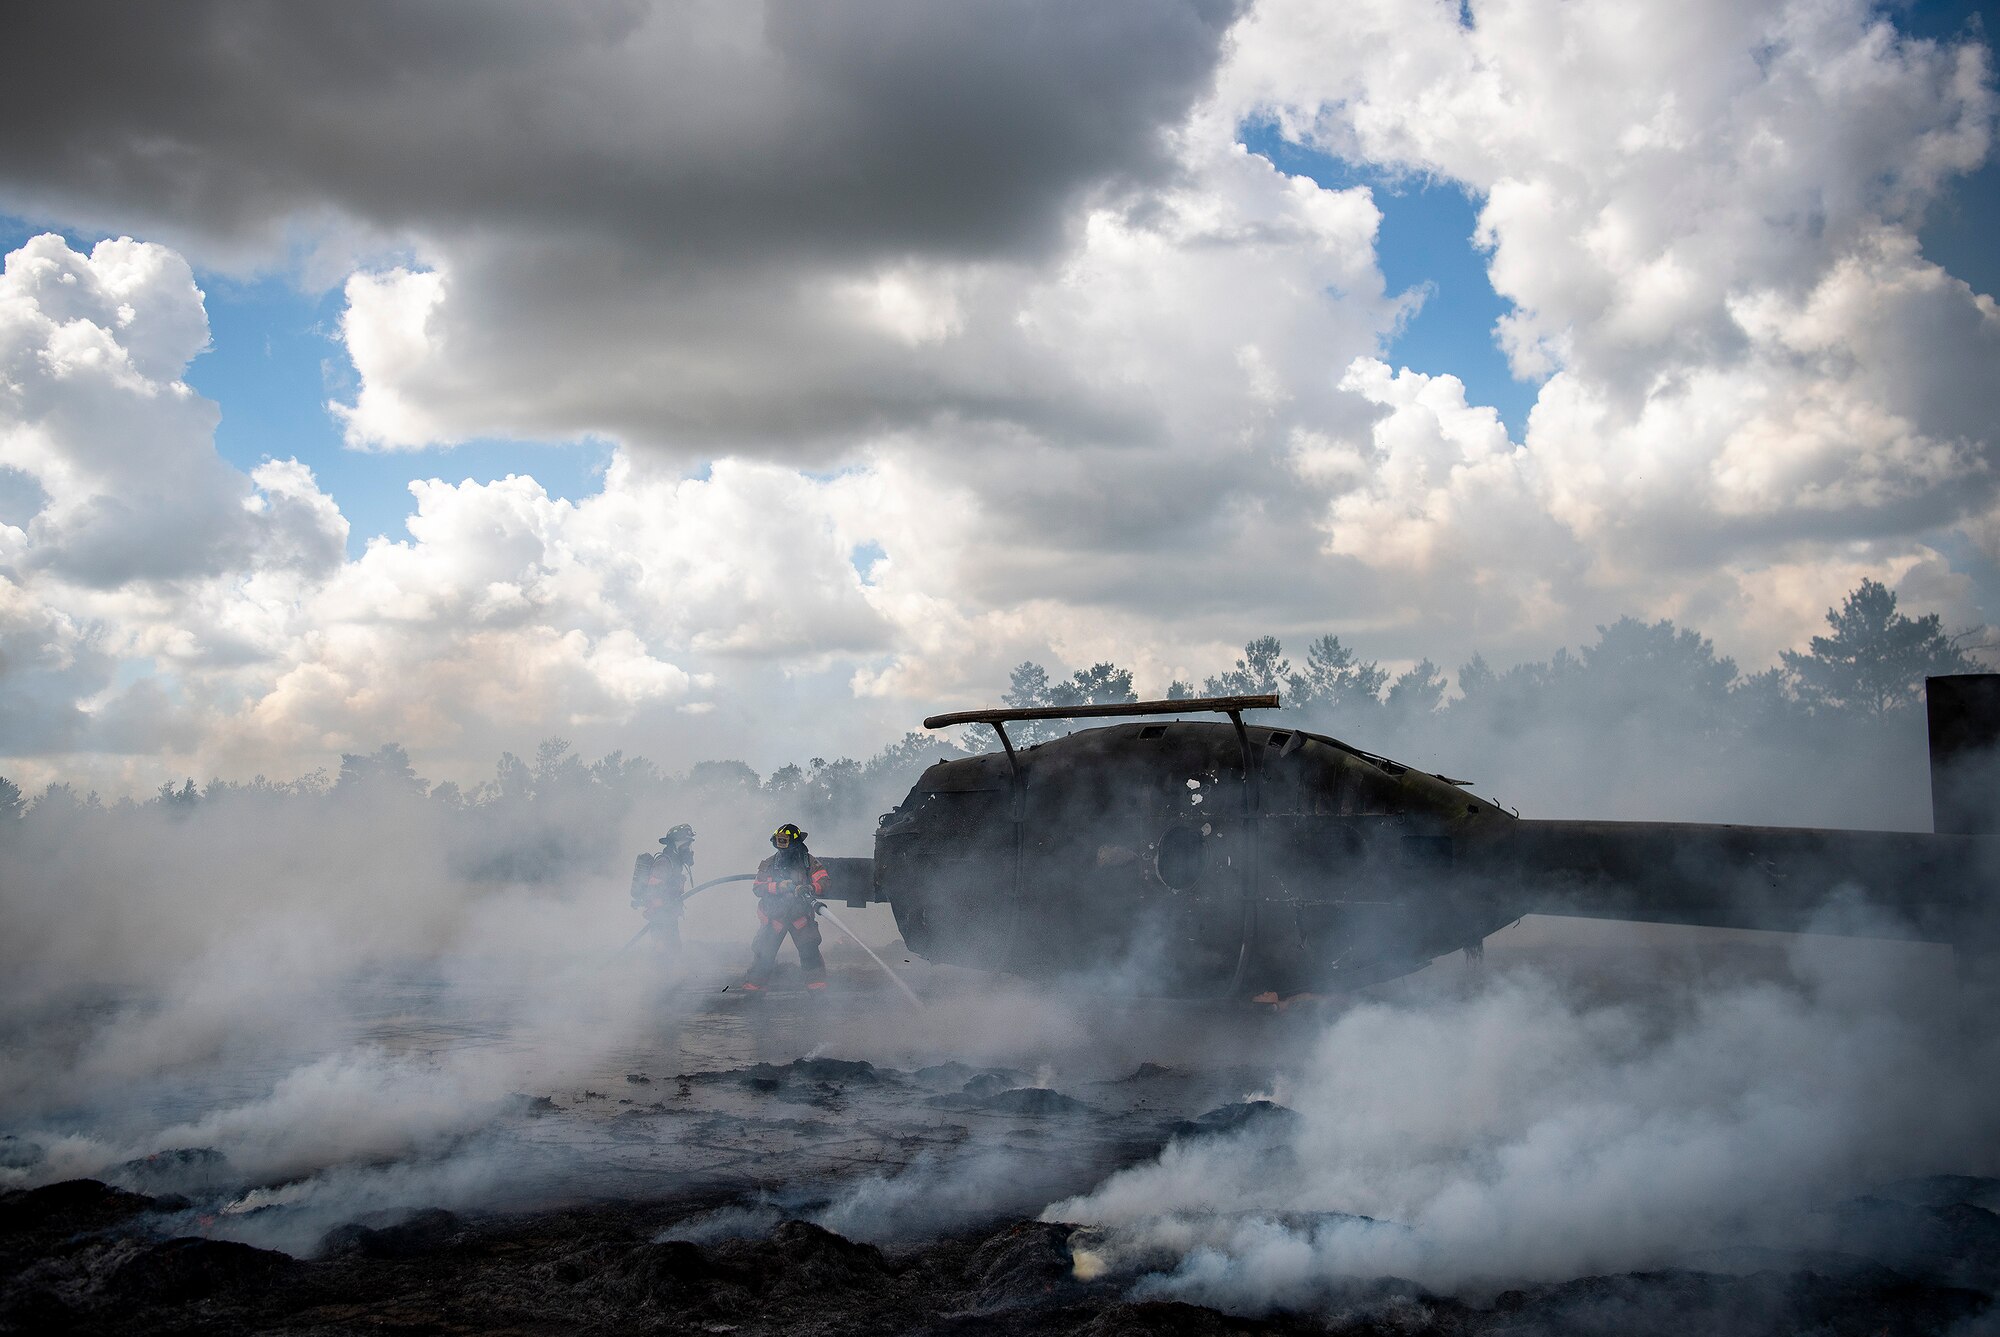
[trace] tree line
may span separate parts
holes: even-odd
[[[1806,649],[1785,651],[1778,666],[1746,677],[1699,632],[1628,616],[1597,628],[1597,640],[1573,653],[1565,646],[1548,659],[1497,670],[1477,653],[1457,671],[1458,696],[1447,701],[1447,678],[1430,658],[1394,676],[1329,633],[1311,640],[1296,665],[1275,635],[1252,638],[1231,667],[1196,684],[1175,679],[1162,694],[1168,700],[1278,693],[1285,709],[1308,718],[1395,727],[1451,715],[1633,712],[1700,717],[1713,726],[1836,717],[1881,718],[1918,705],[1926,676],[1977,671],[1981,667],[1963,644],[1969,637],[1947,635],[1937,613],[1912,618],[1897,610],[1897,596],[1880,582],[1866,579],[1826,616],[1829,633],[1812,637]],[[1005,703],[1019,708],[1137,701],[1131,672],[1104,662],[1061,679],[1028,661],[1013,669]],[[1031,742],[1057,734],[1066,724],[1036,721],[1017,726]]]
[[[1231,666],[1201,680],[1171,682],[1164,698],[1280,693],[1288,719],[1380,748],[1437,735],[1512,737],[1555,726],[1571,732],[1651,726],[1680,740],[1803,732],[1894,719],[1919,705],[1925,676],[1979,669],[1962,636],[1947,635],[1936,613],[1909,618],[1882,583],[1867,579],[1827,614],[1828,631],[1768,670],[1746,676],[1696,631],[1628,617],[1598,628],[1594,643],[1498,670],[1477,654],[1458,668],[1456,697],[1431,659],[1394,675],[1329,633],[1311,640],[1295,661],[1275,635],[1252,638]],[[337,774],[321,770],[288,781],[170,780],[149,799],[110,802],[57,781],[30,795],[0,777],[0,829],[84,822],[140,813],[171,819],[196,813],[314,805],[418,812],[464,852],[459,871],[472,878],[538,882],[581,866],[609,868],[630,857],[617,840],[626,817],[635,811],[676,812],[700,803],[753,804],[811,825],[862,822],[894,803],[929,763],[996,747],[991,729],[976,725],[953,740],[911,731],[866,759],[815,757],[762,774],[738,759],[702,760],[677,773],[619,751],[586,761],[562,738],[546,739],[529,758],[503,752],[491,777],[471,786],[424,780],[400,744],[342,756]],[[1003,701],[1016,708],[1137,701],[1133,673],[1107,661],[1061,675],[1028,661],[1013,668]],[[1080,726],[1056,719],[1009,726],[1017,745],[1034,745]]]

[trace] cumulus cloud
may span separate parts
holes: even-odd
[[[1527,1],[1479,8],[1259,5],[1234,28],[1215,94],[1168,136],[1176,177],[1080,200],[1065,248],[1038,260],[949,257],[852,267],[822,259],[817,286],[768,265],[716,310],[672,272],[610,296],[574,248],[545,247],[524,265],[510,242],[439,244],[430,268],[359,276],[349,288],[362,390],[346,415],[356,441],[403,446],[503,429],[553,436],[603,430],[633,443],[868,463],[884,487],[917,490],[910,512],[954,515],[954,533],[905,533],[887,552],[926,554],[927,598],[975,636],[1029,606],[1058,643],[1069,625],[1214,612],[1182,637],[1208,645],[1317,618],[1390,635],[1389,651],[1432,652],[1421,636],[1454,627],[1520,648],[1625,611],[1707,607],[1724,641],[1757,663],[1781,649],[1751,605],[1770,600],[1769,570],[1819,563],[1824,591],[1786,616],[1795,626],[1862,549],[1878,568],[1932,561],[1954,527],[1987,533],[1998,330],[1991,302],[1922,257],[1913,231],[1941,187],[1987,153],[1995,102],[1984,47],[1908,41],[1863,5],[1795,2],[1681,13],[1584,13]],[[1478,236],[1508,311],[1494,335],[1542,393],[1520,443],[1443,402],[1452,380],[1397,375],[1380,354],[1410,303],[1384,291],[1372,245],[1380,218],[1366,189],[1330,190],[1280,174],[1232,144],[1239,119],[1257,116],[1348,160],[1458,180],[1482,200]],[[620,350],[551,388],[533,370],[564,360],[554,341],[598,321]],[[704,358],[667,322],[641,336],[626,309],[697,311]],[[542,326],[520,319],[532,290],[536,311],[576,311]],[[868,683],[937,681],[894,665]],[[1256,576],[1273,569],[1292,577],[1278,598]],[[406,351],[387,330],[417,331]]]
[[[10,645],[0,665],[10,706],[3,750],[11,754],[156,748],[193,723],[186,710],[171,710],[157,683],[118,676],[121,664],[226,672],[256,629],[234,614],[211,621],[190,615],[226,589],[280,599],[291,597],[338,565],[348,525],[296,461],[269,462],[247,477],[223,462],[213,448],[216,411],[179,379],[182,367],[207,344],[202,298],[183,259],[163,247],[123,240],[101,242],[86,256],[45,235],[9,255],[0,288],[0,466],[21,481],[16,513],[0,532],[0,634]],[[183,717],[179,728],[146,728],[165,713]]]
[[[670,328],[584,369],[556,348],[532,360],[575,369],[555,391],[514,360],[505,339],[546,337],[516,318],[483,307],[501,291],[484,272],[391,270],[350,280],[347,341],[362,377],[357,400],[342,409],[351,437],[395,445],[492,429],[495,415],[542,430],[578,432],[630,391],[674,414],[716,411],[741,424],[790,405],[826,416],[807,435],[841,425],[850,406],[871,424],[848,432],[843,469],[824,482],[797,476],[768,506],[883,553],[864,594],[877,626],[858,638],[832,592],[807,580],[794,585],[806,637],[755,626],[700,634],[696,648],[785,654],[871,652],[855,680],[867,694],[981,691],[976,674],[1023,652],[1134,657],[1163,680],[1190,667],[1157,657],[1147,620],[1168,606],[1211,616],[1217,649],[1236,637],[1245,609],[1296,609],[1310,593],[1330,592],[1342,573],[1316,563],[1311,503],[1289,489],[1281,445],[1300,424],[1366,420],[1336,379],[1341,358],[1376,349],[1407,307],[1385,288],[1373,252],[1380,217],[1366,189],[1331,190],[1282,174],[1208,125],[1180,137],[1181,179],[1140,199],[1105,200],[1082,217],[1075,246],[1055,267],[932,264],[834,280],[812,294],[813,309],[771,349],[753,330],[733,349],[733,324],[702,328],[703,367],[745,380],[721,399],[683,376]],[[607,479],[605,511],[622,509],[683,451],[641,453],[635,443]],[[753,603],[768,582],[732,564],[677,575],[671,601],[704,600],[723,571]],[[767,532],[752,512],[714,512],[712,543],[730,545]],[[581,284],[561,300],[590,301],[598,318],[650,300]],[[511,417],[510,395],[547,414],[572,390],[595,406],[566,420]],[[1279,564],[1299,571],[1298,583],[1246,588],[1244,571]],[[798,457],[775,418],[746,452]],[[713,480],[777,479],[760,466],[723,463]],[[660,442],[660,420],[621,433]],[[822,337],[821,320],[840,321],[844,337]],[[667,359],[639,374],[631,365],[657,355]]]
[[[773,673],[887,655],[898,645],[897,615],[921,616],[863,580],[853,553],[880,532],[865,519],[865,494],[882,486],[870,470],[816,478],[776,465],[726,459],[698,478],[622,452],[613,456],[601,491],[575,502],[553,497],[532,477],[411,483],[415,507],[405,540],[374,539],[356,559],[346,557],[347,520],[301,462],[268,459],[244,475],[215,452],[215,410],[179,378],[207,340],[201,297],[182,258],[159,245],[113,241],[83,255],[50,234],[10,256],[0,291],[0,345],[9,350],[0,444],[17,507],[0,533],[0,670],[7,686],[0,753],[23,779],[76,762],[116,789],[162,762],[198,771],[307,768],[333,752],[398,739],[463,770],[551,733],[599,730],[615,748],[621,730],[652,719],[651,743],[671,743],[724,671],[751,702]]]
[[[1055,447],[1173,445],[1204,437],[1233,447],[1265,417],[1325,401],[1326,348],[1372,350],[1401,311],[1385,294],[1372,249],[1379,216],[1366,190],[1330,191],[1280,174],[1229,141],[1225,126],[1177,136],[1179,178],[1153,191],[1101,192],[1077,211],[1071,245],[1044,265],[989,258],[824,260],[803,271],[771,262],[752,271],[716,268],[706,257],[655,247],[630,255],[575,240],[439,239],[426,248],[433,268],[361,273],[349,280],[343,330],[362,385],[353,403],[339,406],[352,445],[409,448],[494,433],[554,437],[598,433],[686,458],[724,451],[807,461],[838,459],[892,432],[924,431],[936,452],[993,425]]]
[[[137,579],[163,580],[212,574],[238,564],[265,532],[319,519],[253,495],[252,486],[217,458],[212,444],[217,412],[179,381],[180,370],[208,341],[202,297],[184,260],[162,247],[123,240],[102,242],[86,257],[54,237],[40,236],[8,256],[0,286],[0,463],[35,486],[35,511],[16,527],[15,560],[87,586],[104,589]],[[309,535],[295,535],[302,558],[314,548]]]
[[[654,5],[630,0],[602,0],[553,12],[528,4],[357,5],[318,15],[281,4],[202,4],[170,16],[83,4],[36,16],[34,41],[15,45],[5,67],[5,115],[36,133],[10,136],[0,173],[27,200],[71,213],[147,211],[185,235],[269,246],[301,216],[332,212],[387,235],[409,227],[583,231],[642,244],[673,240],[708,252],[890,255],[938,248],[985,255],[1043,247],[1061,232],[1071,198],[1112,176],[1155,177],[1168,167],[1155,135],[1204,87],[1231,11],[1223,3],[1146,6],[985,5],[946,11],[919,4]]]
[[[770,465],[723,464],[705,481],[648,471],[622,456],[614,460],[603,492],[576,503],[550,497],[533,479],[514,476],[488,484],[413,483],[417,507],[406,542],[378,540],[321,586],[304,612],[314,630],[244,723],[257,735],[286,734],[302,747],[323,730],[356,736],[368,728],[421,745],[452,745],[467,734],[485,743],[500,720],[560,730],[591,724],[623,724],[646,707],[680,705],[714,680],[674,662],[684,657],[714,664],[869,652],[887,639],[821,485]]]
[[[511,478],[488,486],[421,483],[410,544],[377,543],[358,562],[346,562],[347,521],[297,460],[267,460],[245,476],[215,452],[216,409],[179,379],[185,363],[207,344],[202,298],[183,259],[159,245],[109,240],[83,255],[50,234],[10,255],[0,285],[0,347],[6,370],[0,413],[0,462],[19,480],[19,508],[1,533],[0,627],[7,755],[198,753],[240,734],[293,763],[368,729],[387,729],[424,712],[525,712],[541,720],[549,702],[566,718],[621,716],[643,701],[683,699],[691,676],[654,653],[607,588],[638,604],[648,564],[618,527],[652,538],[654,576],[680,584],[663,563],[714,570],[704,551],[718,535],[637,514],[630,496],[597,504],[612,521],[593,530],[531,480]],[[808,565],[798,554],[813,532],[793,524],[739,550],[764,564]],[[830,620],[827,599],[802,604]]]
[[[1302,429],[1292,440],[1291,463],[1301,482],[1328,499],[1318,521],[1327,553],[1345,556],[1393,581],[1432,586],[1469,626],[1491,633],[1553,623],[1552,591],[1559,582],[1575,582],[1588,559],[1574,539],[1541,505],[1538,461],[1510,439],[1495,409],[1467,403],[1464,387],[1455,377],[1394,370],[1377,358],[1357,358],[1342,378],[1341,387],[1365,399],[1377,411],[1365,434],[1338,436]]]
[[[1985,160],[1996,106],[1986,48],[1907,40],[1867,5],[1820,1],[1589,11],[1525,0],[1477,6],[1464,22],[1456,7],[1262,5],[1244,24],[1225,87],[1237,104],[1275,116],[1290,135],[1350,158],[1462,181],[1482,199],[1478,233],[1496,290],[1513,305],[1495,332],[1521,376],[1546,380],[1529,426],[1519,484],[1536,486],[1550,514],[1586,542],[1662,564],[1708,566],[1720,554],[1755,563],[1784,543],[1907,536],[1979,515],[1990,502],[1994,380],[2000,345],[1993,304],[1919,255],[1913,230],[1945,182]]]
[[[39,16],[41,56],[0,85],[22,133],[0,148],[0,189],[18,211],[152,229],[207,265],[282,263],[345,284],[340,334],[358,378],[334,410],[354,448],[407,450],[489,436],[613,443],[602,493],[564,502],[527,477],[479,484],[418,477],[409,534],[343,562],[342,517],[300,465],[270,463],[246,478],[213,454],[214,411],[177,380],[206,328],[187,262],[165,248],[109,242],[86,259],[45,238],[10,261],[0,508],[16,679],[49,687],[38,750],[115,714],[112,664],[167,666],[175,688],[123,707],[125,737],[171,717],[247,757],[366,744],[384,735],[476,750],[516,729],[656,727],[728,739],[780,683],[810,712],[837,696],[861,730],[890,733],[928,702],[986,697],[1017,658],[1120,659],[1153,683],[1210,670],[1248,634],[1338,631],[1379,657],[1536,654],[1627,612],[1694,618],[1749,667],[1768,661],[1862,573],[1909,573],[1965,619],[1988,596],[1943,556],[2000,531],[1991,481],[2000,314],[1919,252],[1916,229],[1941,189],[1988,154],[1996,101],[1985,47],[1914,42],[1855,0],[1584,10],[1552,3],[1112,7],[656,6],[634,2],[566,9],[199,7],[166,17],[71,7]],[[1481,204],[1476,240],[1508,312],[1493,334],[1540,397],[1518,441],[1450,375],[1399,369],[1389,348],[1420,299],[1383,282],[1374,193],[1288,176],[1235,141],[1248,118],[1358,165],[1458,182]],[[63,117],[42,83],[64,77]]]

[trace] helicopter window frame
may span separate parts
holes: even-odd
[[[1199,886],[1208,868],[1208,841],[1201,828],[1189,823],[1171,824],[1162,835],[1154,853],[1154,873],[1161,883],[1173,891],[1188,892]]]

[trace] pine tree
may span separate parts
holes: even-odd
[[[1352,650],[1344,646],[1337,636],[1328,634],[1309,643],[1304,671],[1289,676],[1290,698],[1287,704],[1326,713],[1355,711],[1376,706],[1389,675],[1376,663],[1359,661]]]
[[[1013,669],[1010,675],[1010,688],[1003,696],[1004,705],[1018,709],[1033,709],[1061,703],[1052,701],[1048,673],[1042,666],[1031,661],[1025,661]],[[1030,746],[1057,736],[1059,730],[1049,721],[1022,721],[1008,726],[1009,736],[1019,746]]]
[[[1121,704],[1136,701],[1137,697],[1133,690],[1133,676],[1130,670],[1121,669],[1109,662],[1100,662],[1073,674],[1072,683],[1084,704]]]
[[[370,754],[342,754],[340,771],[335,784],[335,790],[344,793],[367,792],[386,795],[421,795],[427,792],[428,783],[416,774],[405,749],[398,744],[389,743]]]
[[[1446,684],[1441,672],[1433,662],[1426,658],[1413,668],[1396,678],[1388,690],[1385,707],[1389,714],[1399,722],[1406,723],[1431,716],[1442,706]]]
[[[1866,578],[1836,609],[1829,609],[1826,618],[1833,635],[1812,637],[1809,655],[1787,650],[1782,657],[1785,669],[1795,680],[1800,699],[1817,708],[1833,707],[1881,716],[1920,700],[1925,676],[1970,672],[1977,666],[1944,634],[1938,613],[1912,619],[1896,611],[1897,596],[1882,583]]]
[[[1234,696],[1276,693],[1281,691],[1292,678],[1290,662],[1283,658],[1281,642],[1274,636],[1264,636],[1252,640],[1245,645],[1244,653],[1231,671],[1205,679],[1204,692],[1210,696]]]

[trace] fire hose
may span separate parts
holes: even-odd
[[[815,913],[823,914],[851,941],[862,949],[888,976],[909,1002],[920,1012],[926,1010],[922,1001],[892,968],[839,918],[824,901],[814,900]],[[712,886],[754,880],[756,873],[729,875],[708,880],[691,888],[679,898],[683,904],[695,894]],[[653,928],[655,921],[650,919],[621,949],[621,953],[633,946]]]
[[[748,873],[723,876],[710,879],[694,886],[680,896],[679,900],[682,905],[699,892],[717,885],[754,880],[757,874]],[[644,926],[620,950],[621,954],[632,947],[654,927],[656,921],[649,918]]]

